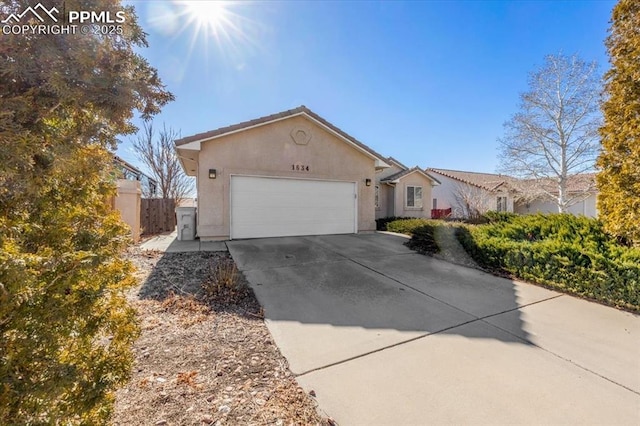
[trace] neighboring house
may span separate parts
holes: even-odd
[[[151,198],[154,198],[157,194],[158,185],[157,181],[149,176],[131,164],[114,154],[114,163],[120,174],[121,175],[117,177],[121,179],[140,181],[144,193]]]
[[[195,176],[198,198],[197,235],[204,240],[352,233],[375,230],[375,190],[376,172],[389,167],[384,157],[302,105],[294,109],[177,140],[176,148],[186,175]]]
[[[514,212],[514,192],[509,184],[514,178],[498,174],[482,173],[445,169],[427,168],[427,172],[439,180],[441,184],[433,189],[431,203],[434,210],[446,210],[451,209],[451,216],[458,218],[476,217],[489,211],[495,211]]]
[[[596,205],[597,193],[595,178],[595,173],[585,173],[568,177],[567,189],[568,197],[574,203],[568,207],[567,212],[577,215],[583,215],[589,217],[597,217],[598,214]],[[557,186],[551,181],[544,187],[544,191],[528,189],[527,186],[531,186],[531,182],[525,181],[518,187],[519,192],[530,196],[520,197],[515,206],[515,212],[520,214],[547,213],[557,213],[558,209],[557,204],[549,198],[557,196]]]
[[[550,179],[543,192],[535,187],[532,181],[522,180],[499,174],[482,173],[453,170],[429,168],[427,172],[437,178],[442,184],[433,189],[433,209],[452,209],[451,216],[459,218],[479,215],[491,210],[513,212],[521,214],[546,213],[558,213],[558,207],[550,198],[558,191]],[[568,209],[568,213],[581,214],[590,217],[597,217],[596,203],[595,174],[582,174],[569,177],[568,188],[569,198],[575,198],[574,203]]]
[[[376,175],[375,214],[376,219],[390,216],[409,217],[431,217],[431,201],[432,188],[441,182],[418,167],[408,168],[392,157],[388,157],[386,161],[391,167],[377,171]]]

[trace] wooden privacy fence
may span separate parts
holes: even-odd
[[[157,234],[164,232],[170,232],[174,230],[176,226],[175,203],[175,199],[164,199],[157,198],[153,199],[141,199],[141,226],[143,235]]]

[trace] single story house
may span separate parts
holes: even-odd
[[[174,143],[186,175],[195,176],[198,197],[197,234],[202,240],[212,240],[349,233],[375,230],[375,205],[377,173],[391,166],[384,157],[304,106],[294,109],[183,138]]]
[[[451,208],[451,216],[460,218],[477,216],[491,210],[495,211],[514,212],[520,214],[547,213],[558,213],[558,208],[551,198],[557,193],[554,183],[550,179],[548,184],[543,186],[537,185],[533,180],[524,180],[500,174],[482,173],[454,170],[429,168],[425,171],[437,178],[442,184],[433,190],[433,209],[446,209]],[[568,209],[569,213],[591,217],[597,217],[596,200],[595,175],[586,173],[569,177],[567,188],[571,205]]]
[[[476,217],[489,211],[514,212],[514,202],[515,194],[510,185],[512,178],[504,175],[444,169],[428,168],[427,172],[439,180],[441,184],[432,190],[432,209],[437,210],[451,210],[451,217],[463,218]]]
[[[118,174],[118,178],[133,181],[139,181],[144,196],[150,198],[155,198],[157,195],[158,185],[157,181],[117,155],[114,155],[114,159],[113,162],[116,168]]]
[[[385,160],[390,167],[378,170],[376,176],[375,215],[376,219],[393,216],[408,217],[431,218],[431,201],[433,187],[440,184],[438,180],[417,166],[412,168],[407,167],[391,156]]]

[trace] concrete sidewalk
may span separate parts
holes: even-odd
[[[214,241],[204,242],[199,239],[188,241],[181,241],[177,240],[177,231],[174,232],[165,234],[161,234],[153,237],[141,244],[140,247],[143,250],[148,250],[159,251],[169,253],[205,251],[227,251],[227,247],[225,241]]]
[[[253,287],[265,311],[266,324],[300,384],[308,391],[314,390],[320,408],[341,425],[510,424],[640,424],[640,317],[536,286],[499,277],[414,253],[402,245],[403,239],[389,235],[363,234],[228,241],[230,253]]]

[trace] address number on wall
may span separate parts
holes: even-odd
[[[308,165],[296,164],[292,164],[292,169],[290,170],[297,171],[310,171],[310,166]]]

